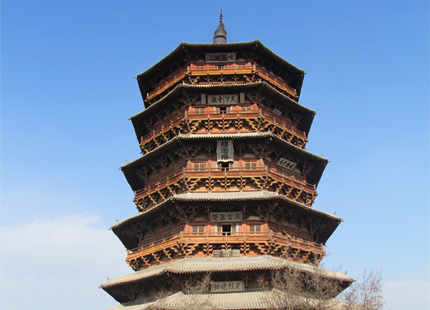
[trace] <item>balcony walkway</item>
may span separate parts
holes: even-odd
[[[147,94],[145,101],[147,102],[164,92],[176,84],[188,77],[192,80],[192,77],[195,77],[194,83],[190,82],[193,84],[201,77],[214,76],[221,75],[219,76],[232,75],[255,75],[262,78],[281,91],[291,96],[292,98],[297,99],[298,97],[296,89],[291,87],[281,79],[268,71],[257,65],[253,64],[240,65],[236,64],[225,65],[221,67],[211,64],[206,64],[202,66],[191,64],[165,80]],[[212,86],[215,83],[211,82]],[[225,84],[222,81],[221,84]]]

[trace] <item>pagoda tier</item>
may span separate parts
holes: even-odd
[[[326,159],[314,155],[299,148],[269,132],[257,133],[213,134],[212,135],[196,134],[192,135],[182,134],[165,143],[152,152],[144,155],[139,159],[121,168],[135,193],[134,200],[138,209],[142,211],[147,210],[162,202],[166,199],[177,194],[197,192],[244,192],[266,190],[282,194],[291,200],[311,206],[316,196],[316,186],[327,163]],[[233,155],[230,162],[224,163],[217,160],[217,144],[222,139],[227,139],[231,142]]]
[[[243,217],[242,222],[253,220],[265,221],[265,223],[272,222],[274,226],[281,225],[275,232],[279,233],[283,230],[290,231],[290,236],[300,237],[300,231],[305,233],[305,239],[324,245],[342,220],[335,216],[287,199],[284,195],[263,191],[258,192],[237,194],[238,193],[213,193],[209,195],[197,194],[184,194],[169,198],[154,208],[137,214],[127,219],[118,222],[111,228],[128,250],[138,247],[141,239],[163,229],[168,223],[172,226],[178,226],[177,232],[183,232],[184,225],[180,226],[186,222],[195,221],[200,217],[195,215],[201,211],[203,217],[207,217],[212,212],[241,212]],[[216,225],[206,218],[208,225]]]
[[[307,141],[306,134],[295,127],[293,123],[265,109],[254,104],[238,106],[234,105],[217,107],[201,105],[185,108],[173,114],[168,118],[159,123],[147,134],[141,137],[139,145],[143,154],[146,154],[168,141],[181,134],[225,134],[257,132],[270,132],[298,147],[304,149]]]
[[[188,107],[196,105],[212,106],[234,106],[234,101],[227,102],[227,99],[231,100],[233,97],[221,98],[226,100],[225,104],[219,103],[219,95],[223,95],[227,93],[234,95],[233,99],[238,99],[238,103],[249,105],[256,104],[267,112],[274,119],[279,120],[281,124],[286,123],[288,128],[294,127],[294,131],[306,137],[308,135],[313,118],[316,112],[305,107],[281,93],[264,81],[254,83],[227,85],[197,85],[179,84],[170,92],[147,108],[143,111],[131,117],[139,143],[145,136],[154,134],[157,130],[153,127],[161,121],[162,126],[166,127],[166,121],[170,121],[175,114],[185,111]],[[210,113],[217,112],[214,108]],[[213,103],[207,101],[209,99],[213,100]],[[225,111],[229,112],[230,108]]]
[[[307,151],[306,144],[315,112],[298,103],[304,75],[304,71],[292,65],[273,53],[258,41],[227,44],[224,26],[221,20],[216,32],[216,44],[195,44],[181,43],[178,48],[152,67],[136,76],[146,109],[131,117],[142,156],[120,168],[134,192],[134,202],[139,213],[118,223],[111,228],[127,249],[126,262],[136,273],[108,281],[102,288],[123,304],[114,309],[145,309],[153,307],[161,309],[251,309],[274,308],[262,296],[270,296],[277,288],[271,276],[273,271],[293,270],[302,284],[317,275],[331,283],[330,290],[324,289],[324,298],[332,298],[354,281],[343,274],[326,271],[318,267],[325,254],[324,245],[342,220],[336,216],[312,208],[317,194],[316,189],[328,160]],[[208,280],[197,293],[193,290],[203,279]],[[313,285],[307,283],[302,289],[309,289],[314,297]]]
[[[135,309],[145,309],[150,307],[153,302],[157,301],[156,294],[162,290],[168,290],[171,296],[180,295],[187,290],[187,283],[195,283],[199,281],[206,275],[210,274],[213,283],[243,283],[248,289],[240,293],[234,291],[227,294],[216,293],[211,299],[214,304],[208,305],[208,301],[203,298],[210,294],[210,290],[204,290],[202,295],[188,305],[188,309],[255,309],[274,308],[269,306],[266,292],[260,290],[259,279],[263,278],[270,279],[271,273],[289,268],[293,269],[304,274],[318,273],[334,282],[342,290],[349,286],[353,280],[345,274],[321,269],[311,266],[269,256],[257,256],[253,257],[199,258],[186,258],[176,262],[172,262],[136,272],[125,276],[110,280],[101,287],[119,302],[125,304],[111,309],[122,309],[138,305],[141,305]],[[166,304],[160,309],[183,309],[187,308],[176,305],[167,305],[172,301],[167,298],[157,302]],[[226,302],[221,308],[216,304],[222,304],[220,298]],[[199,307],[199,300],[202,304]],[[250,299],[245,301],[245,297]]]
[[[249,256],[269,255],[286,258],[298,262],[316,266],[325,255],[323,245],[342,220],[329,214],[295,203],[284,196],[269,192],[237,193],[188,194],[178,195],[166,200],[155,208],[117,223],[112,229],[128,250],[127,262],[134,270],[138,270],[187,257],[212,257],[220,250],[234,250],[237,255],[242,257]]]
[[[182,83],[192,85],[213,85],[251,83],[263,80],[277,88],[281,92],[292,99],[298,101],[305,72],[282,59],[268,49],[259,41],[243,43],[221,44],[196,44],[182,43],[171,53],[152,67],[137,76],[140,90],[145,103],[146,108],[173,89],[175,85]]]

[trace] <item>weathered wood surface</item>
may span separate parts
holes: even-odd
[[[221,133],[236,133],[265,132],[269,131],[292,144],[304,149],[308,140],[305,133],[299,130],[290,122],[264,109],[256,107],[248,111],[239,111],[240,107],[235,107],[237,108],[223,113],[218,110],[211,113],[208,108],[204,113],[191,112],[183,110],[162,121],[152,128],[150,133],[142,137],[139,145],[143,154],[146,154],[180,134],[195,133],[193,134],[208,133],[214,134]]]
[[[259,66],[254,64],[248,64],[244,65],[232,64],[221,66],[210,64],[203,65],[190,65],[176,73],[166,79],[147,94],[145,101],[149,101],[166,91],[179,82],[188,78],[188,83],[193,84],[200,82],[213,85],[227,83],[221,77],[224,76],[243,76],[248,83],[251,83],[255,81],[255,76],[262,78],[278,89],[294,98],[298,98],[297,91],[286,83],[283,80]],[[221,76],[219,82],[210,81],[206,78],[212,76]],[[237,80],[233,80],[231,83],[237,83]]]
[[[269,232],[257,234],[253,234],[249,232],[240,232],[229,235],[207,232],[202,234],[182,233],[172,236],[156,244],[150,243],[132,250],[128,251],[126,262],[135,270],[161,263],[164,260],[174,260],[182,257],[197,256],[213,256],[213,249],[218,248],[224,250],[239,249],[241,256],[254,255],[271,255],[280,257],[284,257],[291,260],[309,264],[318,265],[321,259],[326,255],[322,245],[297,238],[293,238],[282,234],[278,234]]]

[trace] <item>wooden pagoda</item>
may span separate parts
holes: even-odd
[[[126,263],[134,270],[133,274],[110,280],[101,287],[121,304],[113,309],[198,309],[265,309],[264,292],[258,279],[270,275],[271,271],[289,268],[306,273],[318,272],[321,259],[325,256],[324,245],[342,220],[334,215],[313,208],[317,186],[328,160],[306,151],[307,137],[316,112],[298,103],[304,75],[304,71],[285,61],[258,41],[242,43],[227,43],[224,25],[221,19],[212,44],[194,44],[182,43],[167,56],[136,78],[146,107],[143,111],[131,117],[142,156],[120,168],[134,192],[134,202],[138,211],[136,215],[116,223],[112,229],[127,249]],[[341,291],[354,281],[344,274],[324,271],[325,276],[338,282]],[[190,290],[204,278],[209,280],[198,294]]]

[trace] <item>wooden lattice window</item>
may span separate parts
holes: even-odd
[[[235,224],[237,225],[232,225],[232,232],[236,234],[237,235],[239,235],[240,228],[239,224]]]
[[[214,234],[217,235],[222,235],[222,225],[214,225]]]
[[[195,114],[205,114],[205,108],[195,108]]]
[[[245,162],[245,169],[248,170],[256,170],[257,168],[257,163],[255,162]]]
[[[205,226],[192,226],[192,234],[195,235],[204,235],[204,230]]]
[[[248,106],[250,107],[242,107],[242,112],[251,112],[252,111],[252,107]]]
[[[259,224],[257,225],[249,225],[250,229],[250,234],[261,234],[261,225]]]
[[[230,106],[226,107],[228,106],[223,106],[216,108],[215,112],[219,114],[224,113],[233,113],[233,107]]]
[[[207,164],[203,162],[201,163],[193,163],[193,167],[194,171],[205,171],[206,165]]]

